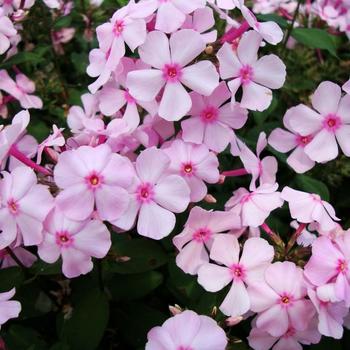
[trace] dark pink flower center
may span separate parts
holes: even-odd
[[[163,75],[164,79],[168,82],[178,82],[180,79],[182,75],[182,71],[181,67],[177,64],[166,64],[163,69]]]
[[[296,332],[294,328],[290,327],[284,335],[283,337],[288,338],[288,337],[292,337],[294,336]]]
[[[246,273],[245,274],[245,269],[242,265],[238,264],[233,264],[230,268],[232,275],[233,279],[238,280],[244,280]]]
[[[330,132],[334,132],[342,126],[342,121],[340,117],[334,114],[328,114],[323,121],[323,127]]]
[[[143,183],[137,188],[136,192],[137,200],[142,203],[149,203],[154,198],[154,194],[153,185],[152,185],[149,183]]]
[[[18,203],[13,199],[10,199],[7,204],[8,206],[9,211],[14,215],[18,213],[19,207]]]
[[[115,24],[114,23],[114,27],[113,29],[114,33],[117,37],[121,35],[124,29],[125,25],[123,20],[117,20]]]
[[[60,232],[56,232],[56,244],[62,247],[66,247],[70,246],[73,242],[74,240],[72,236],[66,231],[58,231]]]
[[[193,348],[188,346],[180,346],[176,349],[179,350],[193,350]],[[160,0],[163,1],[168,1],[166,0]]]
[[[297,142],[298,146],[303,147],[304,147],[309,143],[312,141],[313,137],[312,135],[303,136],[301,135],[297,135]]]
[[[346,261],[341,259],[338,260],[337,271],[338,273],[342,273],[344,274],[346,273],[348,269],[348,265]]]
[[[94,172],[87,177],[85,179],[89,189],[94,190],[101,186],[101,185],[103,182],[103,177],[100,175]]]
[[[195,172],[195,168],[193,164],[191,162],[187,162],[187,163],[182,164],[182,167],[181,172],[183,176],[185,176],[189,177],[193,176]]]
[[[285,307],[289,307],[293,302],[294,299],[293,296],[290,295],[286,293],[285,293],[281,295],[280,298],[279,302],[281,306]]]
[[[212,231],[207,228],[200,228],[194,232],[192,237],[193,239],[194,240],[199,243],[204,243],[208,241],[212,236]]]
[[[218,117],[219,112],[218,109],[218,108],[211,106],[207,106],[201,113],[200,115],[201,119],[204,123],[211,123],[215,121]]]
[[[241,80],[241,84],[243,85],[247,85],[248,84],[252,81],[253,77],[253,68],[249,65],[245,65],[243,66],[242,66],[239,72],[239,76]]]

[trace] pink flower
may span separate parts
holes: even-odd
[[[194,207],[190,212],[188,219],[182,232],[173,238],[173,243],[179,251],[179,253],[176,258],[176,264],[185,272],[193,275],[197,273],[200,266],[209,262],[209,257],[207,251],[211,247],[213,240],[217,235],[219,233],[235,228],[239,227],[240,220],[232,212],[211,211],[207,211],[199,207]]]
[[[274,350],[304,350],[301,344],[305,345],[316,344],[320,342],[321,338],[321,334],[317,330],[316,324],[316,320],[311,320],[309,327],[305,330],[301,331],[291,327],[281,336],[273,336],[266,332],[258,328],[254,328],[252,329],[248,338],[249,345],[255,350],[267,350],[271,348]]]
[[[311,141],[304,148],[306,154],[313,160],[317,162],[325,162],[336,158],[338,154],[338,149],[337,140],[340,147],[346,156],[350,156],[350,144],[349,140],[350,130],[350,95],[341,96],[341,89],[338,85],[328,81],[325,81],[320,84],[312,96],[312,105],[316,111],[302,104],[295,107],[289,121],[292,128],[302,136],[314,135]]]
[[[267,145],[266,134],[263,132],[261,132],[258,139],[256,149],[256,155],[242,142],[239,140],[236,141],[240,150],[239,156],[244,166],[248,173],[252,175],[252,179],[250,185],[250,190],[256,190],[256,182],[259,178],[259,185],[268,184],[274,184],[276,181],[276,176],[278,165],[276,158],[272,156],[266,156],[261,161],[260,155]]]
[[[98,96],[100,110],[104,115],[111,116],[125,107],[125,111],[123,113],[123,118],[128,124],[133,131],[140,124],[140,117],[138,109],[138,105],[145,109],[149,113],[153,115],[157,114],[158,106],[156,101],[144,102],[140,101],[132,97],[126,87],[126,79],[128,72],[148,68],[147,65],[143,64],[140,60],[136,62],[129,58],[122,58],[121,63],[123,69],[120,74],[114,74],[114,80],[107,83],[99,93]]]
[[[267,332],[274,337],[279,337],[286,333],[290,328],[300,331],[305,331],[309,323],[315,314],[315,310],[310,300],[306,300],[307,291],[302,269],[298,267],[293,263],[288,261],[276,262],[266,269],[265,274],[265,282],[259,282],[248,284],[248,291],[251,302],[251,310],[259,313],[256,320],[256,326],[260,329]]]
[[[178,120],[185,116],[190,109],[192,104],[190,96],[183,85],[199,93],[207,96],[210,95],[219,83],[219,77],[215,67],[210,61],[205,60],[186,67],[192,61],[204,50],[205,44],[198,32],[190,29],[183,29],[171,35],[170,39],[163,33],[158,31],[154,31],[148,34],[146,41],[139,49],[140,56],[143,61],[156,69],[137,70],[129,73],[127,79],[127,85],[132,96],[137,99],[143,101],[153,101],[164,85],[164,91],[160,102],[158,114],[163,118],[171,121]],[[184,42],[186,42],[186,50],[184,50]]]
[[[11,20],[0,12],[0,56],[4,53],[9,49],[10,45],[10,38],[16,35],[17,31],[14,26]]]
[[[137,13],[135,12],[135,6],[137,7],[134,2],[129,2],[127,5],[115,12],[110,21],[101,25],[96,28],[97,37],[101,51],[94,51],[100,58],[99,60],[101,64],[96,65],[97,70],[90,67],[90,76],[99,76],[99,78],[92,84],[88,87],[91,93],[95,93],[102,85],[106,83],[112,73],[116,68],[119,63],[121,58],[125,55],[125,42],[132,51],[133,51],[146,40],[146,24],[144,18],[137,18]],[[103,55],[105,55],[105,60],[103,63]]]
[[[277,193],[278,184],[263,184],[254,191],[250,192],[244,188],[240,188],[233,193],[233,195],[226,204],[225,208],[238,214],[241,218],[241,226],[248,226],[257,227],[263,224],[273,210],[282,206],[284,204],[279,191]]]
[[[37,155],[37,164],[41,163],[42,154],[46,147],[60,147],[64,145],[65,144],[65,140],[63,135],[62,134],[62,130],[63,132],[64,128],[58,128],[54,123],[53,126],[53,132],[38,146]]]
[[[348,94],[350,94],[350,79],[345,83],[343,84],[342,89]]]
[[[30,116],[28,111],[21,111],[14,116],[11,124],[0,130],[0,165],[6,159],[11,148],[11,146],[15,144],[23,135],[28,125],[30,120]]]
[[[201,34],[203,40],[207,43],[212,43],[216,41],[217,37],[217,30],[213,29],[214,30],[208,31],[215,26],[215,21],[212,8],[207,7],[203,7],[205,8],[200,8],[194,11],[192,15],[187,15],[186,19],[182,26],[182,29],[193,29]]]
[[[290,211],[292,217],[302,223],[311,223],[315,221],[320,224],[320,227],[322,230],[329,231],[336,227],[336,223],[332,220],[339,220],[336,216],[334,209],[328,202],[322,200],[319,195],[295,190],[287,186],[281,191],[281,196],[284,200],[288,202]]]
[[[191,117],[181,122],[181,127],[183,131],[182,137],[185,141],[200,144],[204,143],[208,148],[216,152],[222,152],[235,136],[232,129],[239,129],[246,123],[248,116],[248,111],[242,108],[237,104],[233,105],[229,103],[224,104],[230,97],[230,93],[225,82],[221,82],[217,88],[212,93],[209,97],[205,97],[198,93],[194,92],[191,93],[192,107],[189,113]]]
[[[249,238],[244,245],[241,257],[239,257],[240,253],[240,249],[238,241],[235,236],[227,234],[222,234],[214,236],[214,241],[210,251],[210,259],[225,266],[221,266],[210,263],[205,263],[198,269],[198,283],[202,285],[207,291],[213,292],[217,292],[232,282],[231,288],[220,306],[220,310],[226,315],[235,317],[245,314],[251,308],[250,299],[246,287],[251,283],[264,280],[264,273],[266,269],[272,261],[274,256],[274,249],[267,241],[261,238]]]
[[[16,75],[16,81],[12,80],[12,79],[8,74],[6,70],[0,70],[0,89],[6,92],[17,99],[22,107],[26,109],[33,108],[41,109],[43,105],[42,101],[39,97],[32,95],[35,91],[35,86],[34,82],[28,79],[25,75],[21,73]]]
[[[227,343],[226,334],[218,325],[214,320],[206,316],[199,315],[192,311],[186,310],[181,313],[176,315],[165,321],[161,327],[160,326],[152,328],[148,333],[148,341],[145,350],[225,350]]]
[[[234,52],[230,44],[225,43],[219,51],[217,55],[220,64],[219,68],[222,79],[234,78],[228,82],[228,86],[232,94],[232,102],[235,102],[235,96],[239,87],[242,86],[243,92],[242,98],[240,104],[242,108],[246,108],[252,110],[262,111],[268,108],[272,100],[272,91],[269,89],[277,89],[282,87],[284,83],[286,74],[286,69],[284,63],[275,55],[271,54],[258,59],[257,55],[262,38],[256,31],[250,31],[243,34],[237,48],[237,52]]]
[[[66,277],[71,278],[91,272],[93,265],[91,257],[102,258],[106,256],[110,248],[111,244],[110,234],[106,227],[101,221],[88,219],[83,221],[76,221],[68,219],[63,213],[56,209],[49,214],[44,224],[44,240],[38,247],[38,253],[41,259],[49,263],[53,263],[57,261],[60,256],[62,256],[62,272]]]
[[[190,198],[190,190],[185,180],[181,177],[177,175],[166,175],[168,169],[170,165],[170,160],[164,151],[152,147],[147,149],[140,153],[135,163],[135,168],[136,172],[134,181],[129,189],[130,195],[130,203],[127,212],[118,220],[111,222],[116,226],[125,230],[129,230],[134,224],[138,213],[139,213],[137,228],[138,234],[155,239],[161,239],[170,234],[175,225],[176,218],[174,214],[182,212],[187,208]]]
[[[20,246],[16,247],[12,246],[10,246],[10,248],[13,253],[22,264],[26,267],[30,268],[37,259],[37,257],[33,254],[27,250]],[[13,259],[6,249],[2,249],[4,250],[0,250],[0,260],[1,268],[4,269],[9,267],[18,266],[17,262]]]
[[[0,293],[0,326],[6,323],[9,319],[16,318],[17,318],[19,314],[21,311],[21,304],[17,301],[10,300],[15,294],[16,290],[14,288],[9,291],[4,293]]]
[[[169,0],[165,1],[159,0],[145,0],[140,3],[145,6],[146,5],[149,10],[153,12],[157,10],[155,29],[161,31],[165,33],[170,33],[174,32],[182,26],[185,21],[187,15],[198,9],[205,7],[206,0]],[[142,7],[140,8],[144,11]]]
[[[318,331],[323,335],[337,339],[341,339],[343,335],[343,327],[344,317],[348,314],[349,310],[348,309],[343,302],[337,302],[333,303],[328,301],[322,301],[317,295],[316,291],[312,289],[308,289],[308,294],[316,309],[318,314]]]
[[[219,166],[219,162],[215,154],[209,151],[205,145],[198,145],[190,143],[186,143],[181,140],[174,140],[170,145],[170,146],[163,149],[171,161],[169,168],[169,173],[175,174],[181,176],[187,183],[191,191],[190,198],[191,202],[197,202],[203,199],[207,193],[207,188],[204,181],[213,184],[218,182],[220,176],[218,168]]]
[[[350,234],[346,233],[342,237],[338,238],[333,242],[329,237],[323,236],[318,238],[312,245],[312,255],[305,267],[305,275],[312,284],[317,287],[317,294],[320,299],[325,302],[329,301],[336,302],[345,301],[345,306],[350,307],[350,283],[349,272],[350,254],[349,250],[350,238]]]
[[[25,246],[38,244],[43,240],[42,229],[42,224],[53,205],[53,199],[46,186],[38,185],[36,176],[33,171],[29,168],[22,166],[14,169],[11,173],[3,172],[3,178],[0,182],[0,228],[2,232],[0,236],[0,249],[4,248],[16,241],[16,245],[20,245],[22,241]]]
[[[101,219],[111,221],[120,218],[125,212],[129,203],[129,196],[125,188],[130,185],[133,179],[133,168],[131,162],[126,158],[112,152],[109,146],[104,144],[96,147],[82,146],[77,149],[64,152],[59,156],[58,162],[54,170],[54,178],[57,186],[63,190],[57,195],[57,207],[62,210],[67,217],[73,220],[84,220],[92,215],[95,205],[98,214]]]
[[[309,170],[314,167],[315,163],[305,152],[305,148],[312,140],[314,136],[313,134],[306,135],[302,136],[291,126],[290,121],[291,117],[296,114],[295,113],[294,109],[298,109],[298,105],[297,107],[289,108],[283,118],[284,125],[288,131],[283,129],[279,128],[274,129],[270,135],[268,140],[269,144],[279,152],[286,153],[292,150],[294,151],[287,157],[287,162],[290,167],[298,173],[303,173]]]
[[[218,8],[226,10],[230,10],[234,9],[237,5],[237,1],[235,0],[208,0],[209,3],[216,4]]]

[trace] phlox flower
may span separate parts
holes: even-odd
[[[155,29],[161,31],[165,33],[170,33],[174,32],[182,26],[186,19],[186,15],[187,15],[198,9],[205,7],[206,1],[204,0],[169,0],[165,1],[159,0],[144,0],[140,2],[140,9],[145,15],[150,14],[157,11],[155,25]]]
[[[240,151],[239,156],[244,166],[248,173],[252,175],[252,179],[250,185],[250,190],[256,190],[256,182],[259,178],[259,184],[274,184],[276,181],[276,176],[278,165],[276,158],[272,156],[267,156],[260,160],[260,156],[263,150],[266,148],[267,144],[266,134],[263,132],[261,132],[258,139],[256,147],[256,155],[244,143],[239,140],[237,142]]]
[[[96,147],[82,146],[74,150],[66,151],[60,154],[57,164],[54,170],[54,180],[58,187],[62,190],[56,198],[58,208],[62,210],[67,217],[73,220],[86,220],[93,212],[95,207],[98,214],[101,219],[110,221],[118,219],[127,209],[129,202],[129,196],[125,188],[130,185],[133,179],[133,168],[131,162],[126,158],[118,154],[112,153],[111,148],[107,145],[103,144]]]
[[[93,84],[89,85],[89,89],[91,93],[95,93],[102,85],[106,83],[112,73],[117,67],[121,59],[125,54],[125,43],[133,51],[146,40],[146,23],[144,19],[137,16],[135,9],[138,5],[131,1],[127,5],[115,12],[110,21],[101,25],[96,28],[97,37],[101,51],[94,51],[95,55],[97,54],[100,59],[98,60],[92,59],[95,63],[94,67],[89,67],[88,74],[92,76],[100,76]],[[103,56],[105,56],[105,60],[103,60]]]
[[[304,148],[305,153],[313,160],[317,162],[326,162],[336,158],[338,154],[338,147],[337,142],[345,155],[350,157],[350,144],[349,140],[350,130],[350,95],[346,95],[342,97],[341,89],[338,85],[328,81],[321,83],[315,91],[312,97],[312,106],[316,111],[302,104],[295,107],[289,121],[292,128],[302,136],[314,135],[311,141]]]
[[[342,89],[348,94],[350,94],[350,79],[345,83],[343,84]]]
[[[292,169],[298,173],[303,173],[309,170],[314,167],[315,163],[305,152],[305,148],[312,140],[314,136],[313,134],[306,135],[302,136],[291,126],[290,122],[290,118],[295,114],[294,109],[299,107],[293,107],[288,109],[283,118],[283,124],[287,130],[279,128],[274,129],[271,133],[268,139],[268,143],[275,149],[280,152],[286,153],[293,150],[287,159],[287,163]]]
[[[159,116],[167,120],[172,121],[178,120],[187,114],[193,104],[189,94],[183,85],[193,90],[208,97],[219,84],[219,77],[215,67],[210,61],[206,60],[187,66],[193,60],[205,49],[205,43],[199,33],[191,29],[183,29],[171,35],[170,40],[164,33],[157,31],[150,32],[144,44],[139,49],[140,58],[155,69],[138,70],[129,73],[127,79],[127,86],[132,96],[137,99],[143,101],[152,101],[164,86],[164,91],[160,103],[158,112]]]
[[[262,111],[268,108],[272,100],[272,91],[269,89],[278,89],[282,87],[284,83],[286,75],[286,69],[284,63],[276,55],[272,54],[264,56],[259,59],[257,54],[263,38],[255,31],[248,31],[242,35],[236,53],[228,43],[224,44],[217,54],[220,63],[219,68],[221,79],[233,79],[228,82],[228,86],[232,94],[232,102],[235,102],[235,94],[241,85],[243,92],[240,104],[242,108],[246,108],[252,110]]]
[[[19,314],[21,311],[21,304],[17,301],[10,300],[15,294],[16,290],[14,288],[9,291],[4,293],[0,293],[0,327],[8,321],[8,320],[13,318],[17,318]]]
[[[350,281],[349,272],[350,252],[349,248],[350,240],[350,234],[346,233],[338,238],[333,242],[329,237],[323,236],[318,238],[312,245],[312,255],[305,267],[305,275],[312,284],[317,287],[317,296],[323,301],[339,302],[344,301],[346,306],[350,307]]]
[[[214,320],[207,316],[199,315],[190,310],[186,310],[172,317],[163,323],[163,325],[152,328],[147,335],[148,341],[144,350],[225,350],[227,343],[226,334],[218,325]]]
[[[303,345],[307,345],[316,344],[320,342],[321,338],[321,334],[317,331],[316,320],[311,320],[309,327],[305,330],[301,331],[291,327],[281,336],[272,336],[267,332],[255,327],[251,331],[248,337],[248,341],[250,346],[255,350],[268,350],[272,347],[272,350],[303,350]]]
[[[334,209],[328,202],[322,200],[319,195],[296,190],[295,190],[287,186],[281,191],[281,196],[284,200],[288,202],[290,211],[292,218],[297,220],[302,223],[310,223],[315,222],[319,223],[321,229],[325,231],[329,231],[336,227],[334,220],[339,220],[336,216]]]
[[[135,175],[133,183],[129,188],[130,198],[130,204],[125,214],[118,220],[111,222],[121,229],[128,230],[133,226],[138,215],[137,231],[140,235],[156,239],[161,239],[170,234],[175,225],[176,218],[174,213],[179,213],[184,211],[188,206],[190,199],[190,190],[185,180],[180,176],[167,174],[171,161],[164,151],[151,147],[141,152],[135,163]]]
[[[254,282],[263,281],[265,271],[272,261],[274,256],[274,248],[265,240],[258,237],[248,239],[245,243],[240,257],[240,249],[238,240],[234,235],[226,234],[215,235],[210,252],[210,259],[225,266],[218,265],[211,263],[206,263],[202,264],[198,271],[198,283],[204,287],[207,291],[213,292],[217,292],[232,282],[230,289],[220,306],[220,310],[226,315],[235,317],[242,315],[249,311],[251,306],[250,299],[247,291],[246,286]]]
[[[269,216],[272,211],[282,206],[283,202],[280,192],[277,191],[278,187],[278,184],[263,184],[253,191],[251,192],[242,187],[235,191],[234,191],[233,195],[225,205],[226,210],[234,211],[236,213],[241,216],[241,226],[251,226],[255,228],[263,224],[264,222]]]
[[[200,266],[209,262],[209,256],[206,250],[210,250],[214,238],[219,233],[239,227],[240,222],[239,218],[230,212],[216,211],[207,211],[199,207],[194,207],[190,212],[188,219],[184,227],[184,230],[173,238],[173,243],[179,251],[179,253],[176,258],[176,264],[185,272],[193,275],[197,273]]]
[[[45,148],[48,147],[61,147],[65,144],[65,140],[63,135],[62,134],[62,130],[63,132],[64,128],[58,128],[54,123],[53,125],[53,132],[38,146],[37,153],[37,163],[40,164],[41,162],[42,154]]]
[[[303,271],[293,263],[288,261],[272,263],[265,271],[265,282],[260,282],[252,283],[248,285],[248,291],[251,303],[251,310],[258,313],[256,324],[257,328],[267,332],[274,337],[279,337],[285,334],[291,328],[298,331],[305,331],[309,323],[315,314],[315,309],[310,300],[305,299],[307,292],[306,284],[304,280]]]
[[[20,246],[16,247],[15,248],[14,244],[9,247],[18,260],[26,267],[30,268],[37,259],[37,257],[33,254],[27,250]],[[17,262],[13,259],[6,249],[2,249],[4,250],[0,250],[0,264],[2,269],[4,269],[9,267],[18,266]]]
[[[197,202],[203,199],[207,193],[207,187],[205,182],[213,184],[218,182],[220,176],[218,168],[219,166],[219,162],[216,155],[208,150],[208,148],[204,145],[198,145],[190,143],[187,143],[181,140],[174,140],[169,146],[164,148],[164,152],[168,155],[171,160],[169,168],[169,173],[176,174],[182,177],[187,183],[191,191],[190,198],[191,202]]]
[[[2,230],[0,237],[0,250],[15,242],[17,246],[22,243],[26,246],[39,244],[43,240],[42,228],[42,224],[53,205],[53,199],[47,187],[43,185],[37,184],[37,178],[33,171],[26,166],[17,167],[10,173],[6,172],[2,172],[3,177],[0,181],[0,230]]]
[[[68,219],[62,212],[56,209],[49,214],[44,224],[44,240],[38,247],[38,253],[41,259],[49,263],[53,263],[57,261],[60,256],[62,256],[62,272],[66,277],[71,278],[90,272],[93,268],[92,257],[101,258],[106,256],[111,245],[110,233],[105,225],[99,220],[90,220],[76,221]]]
[[[214,4],[215,6],[215,3],[217,7],[221,9],[227,10],[231,10],[238,6],[238,1],[234,0],[208,0],[208,3]]]
[[[205,8],[200,8],[194,11],[192,15],[187,15],[185,21],[182,26],[182,29],[192,29],[200,33],[203,40],[207,43],[212,43],[216,41],[217,37],[217,29],[210,30],[215,26],[215,21],[213,11],[210,7],[203,7]]]
[[[323,335],[337,339],[341,339],[343,335],[343,326],[344,318],[348,313],[349,311],[344,302],[336,302],[324,301],[319,298],[316,291],[310,288],[308,290],[308,294],[310,299],[313,303],[317,311],[318,315],[318,331]]]
[[[237,104],[232,105],[230,102],[224,103],[229,100],[231,95],[227,87],[225,82],[221,82],[218,87],[214,90],[210,96],[206,97],[196,92],[190,94],[192,101],[192,107],[188,114],[192,117],[181,122],[182,133],[182,137],[185,141],[200,144],[204,143],[209,149],[221,153],[235,136],[233,129],[239,129],[246,123],[248,116],[248,111],[242,108]]]
[[[18,100],[22,108],[28,109],[33,108],[41,109],[43,105],[42,101],[39,97],[32,95],[35,91],[35,85],[33,81],[32,81],[22,73],[16,75],[16,81],[13,80],[9,75],[6,70],[0,70],[0,89],[6,92]]]
[[[0,11],[0,55],[1,55],[6,52],[9,48],[11,44],[9,39],[17,34],[17,30],[15,29],[14,25],[10,19]]]
[[[158,109],[158,105],[156,101],[152,101],[148,102],[140,101],[132,97],[126,87],[126,79],[128,72],[148,68],[148,67],[139,60],[136,62],[129,58],[123,57],[120,63],[123,67],[121,73],[113,75],[114,79],[105,85],[98,95],[99,105],[100,110],[104,115],[111,116],[125,107],[123,114],[123,118],[130,126],[133,131],[140,124],[140,117],[138,109],[138,105],[145,109],[149,113],[152,115],[156,114]]]

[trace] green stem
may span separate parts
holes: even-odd
[[[296,19],[299,13],[300,6],[303,0],[298,0],[297,6],[294,13],[292,20],[292,21],[289,26],[286,33],[283,43],[283,48],[286,49],[286,47],[288,40],[290,37],[293,30]]]

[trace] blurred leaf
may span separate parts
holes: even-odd
[[[0,69],[13,67],[11,66],[16,65],[18,65],[24,63],[28,63],[35,64],[40,63],[44,60],[43,57],[36,53],[32,52],[20,52],[0,64]]]
[[[61,274],[61,260],[59,260],[55,263],[51,264],[49,264],[41,260],[37,260],[32,266],[30,269],[31,273],[35,275],[50,275]]]
[[[326,50],[334,56],[336,56],[336,49],[335,42],[330,34],[326,31],[321,29],[315,28],[294,28],[291,35],[300,43],[307,46],[311,48],[317,48]]]
[[[70,349],[69,345],[68,345],[64,343],[61,342],[59,343],[54,344],[51,348],[50,346],[50,350],[70,350]]]
[[[156,271],[149,271],[144,273],[139,274],[123,275],[115,275],[111,281],[109,281],[108,285],[113,298],[114,299],[131,300],[139,298],[144,296],[148,294],[162,283],[163,279],[162,274]]]
[[[8,291],[14,287],[18,288],[23,282],[25,278],[23,271],[20,267],[8,267],[10,268],[0,269],[0,292],[4,292]]]
[[[35,330],[31,328],[18,325],[12,325],[9,329],[3,336],[8,350],[46,350],[48,349],[45,342],[42,337],[40,333]]]
[[[259,21],[267,22],[268,21],[272,21],[278,24],[283,29],[288,27],[288,23],[286,19],[276,14],[272,13],[270,14],[259,14],[256,16]]]
[[[113,246],[112,254],[113,254],[119,257],[126,257],[130,260],[123,262],[118,262],[110,263],[110,271],[116,272],[124,274],[135,273],[139,273],[152,270],[166,263],[168,258],[165,252],[158,243],[147,239],[134,239],[130,240],[118,240]]]
[[[29,134],[30,134],[35,137],[38,141],[38,142],[42,142],[45,138],[47,138],[50,132],[50,130],[48,126],[42,121],[32,120],[33,121],[29,124],[27,129]]]
[[[109,317],[109,305],[106,295],[96,288],[89,289],[85,289],[83,294],[76,304],[72,305],[73,308],[71,317],[63,320],[62,328],[60,334],[60,338],[69,345],[71,350],[93,350],[97,348],[106,329]]]
[[[297,175],[296,178],[296,183],[300,189],[307,192],[314,193],[320,195],[323,200],[328,201],[329,201],[330,197],[330,195],[329,191],[327,187],[324,183],[309,176],[305,175]]]
[[[129,349],[140,347],[144,348],[146,342],[147,336],[148,331],[155,326],[160,325],[168,318],[168,316],[146,305],[139,303],[125,303],[116,311],[116,315],[118,322],[118,328],[125,339],[131,347],[126,348]]]
[[[55,29],[59,29],[70,26],[72,21],[72,16],[68,15],[66,16],[60,17],[55,21],[54,26]]]

